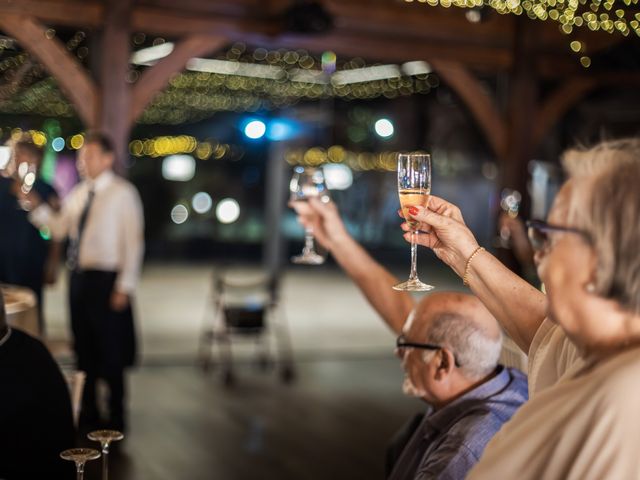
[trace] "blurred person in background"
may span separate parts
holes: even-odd
[[[72,332],[78,369],[87,373],[80,423],[89,428],[100,426],[103,422],[104,412],[99,411],[96,396],[96,380],[105,380],[109,390],[107,427],[122,431],[126,429],[125,398],[126,394],[124,373],[126,368],[134,365],[136,346],[132,302],[140,273],[144,249],[142,205],[137,191],[131,183],[116,175],[112,169],[115,157],[110,139],[99,133],[87,133],[79,153],[78,168],[84,179],[66,197],[60,211],[56,212],[38,198],[30,195],[28,199],[35,207],[31,213],[30,220],[39,227],[48,226],[56,239],[69,238],[67,261],[70,270],[69,293]]]
[[[399,281],[375,260],[348,234],[334,204],[311,199],[306,204],[294,203],[300,222],[313,229],[316,240],[333,255],[337,262],[353,280],[397,337],[396,352],[401,360],[405,374],[403,393],[422,399],[429,405],[425,413],[417,416],[395,437],[387,455],[387,477],[394,480],[435,478],[448,479],[463,479],[480,457],[488,441],[527,399],[526,377],[519,371],[498,365],[503,337],[496,321],[475,297],[461,293],[447,292],[430,294],[415,304],[410,294],[390,288]]]
[[[433,197],[428,209],[419,208],[413,217],[421,223],[417,242],[429,247],[461,276],[466,277],[471,288],[500,320],[509,310],[513,315],[506,324],[529,352],[530,390],[532,398],[494,438],[470,478],[489,478],[562,479],[637,478],[640,462],[635,447],[640,439],[634,420],[640,397],[640,283],[640,238],[637,220],[640,216],[640,141],[628,139],[603,143],[587,151],[569,150],[563,161],[571,179],[560,190],[546,222],[533,222],[529,230],[535,248],[539,274],[547,289],[548,298],[510,274],[488,253],[480,250],[456,206]]]
[[[74,446],[74,432],[70,394],[60,369],[45,346],[39,341],[7,324],[3,294],[0,289],[0,478],[5,480],[44,479],[73,479],[75,470],[72,464],[60,458],[60,452]]]
[[[42,231],[30,223],[28,216],[28,206],[20,201],[24,189],[30,189],[53,210],[57,210],[61,204],[54,188],[38,177],[43,155],[42,150],[26,138],[13,143],[11,164],[7,170],[9,176],[0,178],[0,253],[0,282],[30,288],[37,295],[40,331],[44,334],[43,297],[43,285],[55,283],[61,257],[61,243],[50,239],[47,231]]]

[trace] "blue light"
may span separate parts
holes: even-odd
[[[272,121],[271,121],[267,130],[266,135],[269,140],[276,141],[288,140],[295,137],[299,134],[301,129],[299,124],[294,121],[286,119],[277,119]]]
[[[253,139],[259,139],[263,137],[266,132],[266,125],[263,121],[257,120],[253,120],[246,124],[244,129],[244,133],[248,138]]]
[[[65,146],[65,142],[63,138],[61,137],[57,137],[53,139],[52,143],[52,147],[55,152],[59,152],[63,150]]]

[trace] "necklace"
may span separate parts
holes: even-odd
[[[7,327],[7,332],[0,340],[0,346],[1,346],[7,342],[11,334],[12,330],[10,327]]]

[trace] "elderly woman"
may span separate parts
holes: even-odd
[[[499,296],[486,301],[488,308],[514,314],[505,327],[518,335],[521,346],[530,345],[530,368],[541,382],[533,386],[534,396],[493,439],[470,478],[580,479],[619,478],[637,478],[640,471],[640,457],[637,453],[640,431],[634,421],[640,397],[640,271],[640,230],[636,227],[640,213],[640,150],[636,141],[624,141],[602,145],[590,151],[570,154],[570,165],[584,164],[563,189],[546,223],[535,224],[531,230],[538,249],[539,273],[547,288],[549,318],[545,319],[538,306],[546,304],[544,297],[532,289],[528,291],[487,253],[477,246],[454,206],[435,200],[437,213],[419,210],[415,216],[432,233],[419,235],[419,242],[430,247],[460,274],[476,293],[492,291]],[[496,267],[488,273],[482,269]]]

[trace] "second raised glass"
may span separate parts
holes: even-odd
[[[290,200],[291,204],[298,214],[304,216],[306,210],[311,208],[306,204],[310,198],[316,197],[323,201],[329,200],[329,196],[327,188],[325,184],[323,171],[318,168],[296,166],[290,182]],[[292,262],[298,264],[319,265],[325,262],[325,257],[317,253],[314,246],[313,230],[309,227],[305,229],[305,242],[302,253],[291,258]]]

